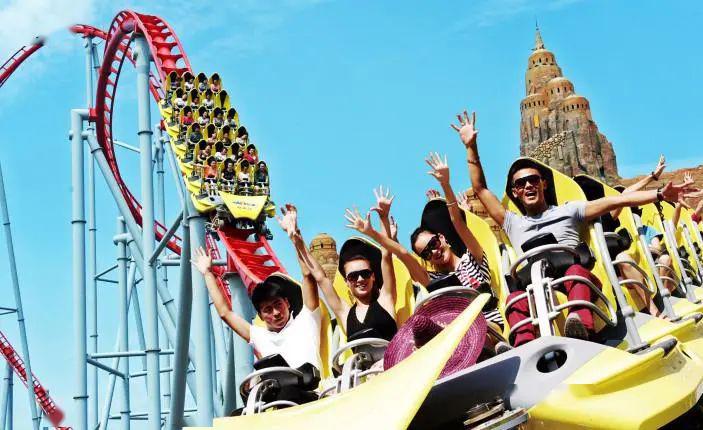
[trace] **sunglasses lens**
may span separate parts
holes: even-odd
[[[439,247],[440,243],[439,237],[435,234],[428,242],[426,246],[423,250],[420,255],[421,258],[425,260],[429,260],[431,258],[433,251]]]
[[[358,280],[359,278],[363,279],[367,279],[371,277],[372,271],[368,269],[367,269],[362,270],[348,273],[346,279],[350,282],[354,282]]]

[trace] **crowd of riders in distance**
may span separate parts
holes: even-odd
[[[466,197],[463,193],[457,196],[452,188],[447,159],[432,152],[425,161],[442,191],[430,191],[421,224],[411,235],[406,246],[397,238],[397,227],[390,213],[393,199],[388,189],[373,190],[378,203],[365,214],[355,209],[346,211],[347,226],[373,241],[350,239],[341,247],[338,271],[344,279],[353,303],[343,300],[318,262],[312,256],[298,226],[298,212],[294,205],[286,204],[278,221],[294,246],[303,277],[301,285],[287,275],[273,274],[253,290],[251,300],[265,327],[256,326],[229,309],[211,271],[211,259],[203,250],[197,251],[192,263],[205,276],[208,290],[221,317],[241,337],[251,343],[259,357],[280,353],[292,368],[308,362],[320,368],[320,332],[321,318],[319,290],[347,338],[366,329],[372,329],[373,336],[391,341],[399,328],[395,305],[397,292],[392,255],[403,263],[413,281],[431,291],[437,281],[453,275],[454,282],[481,292],[491,292],[491,275],[485,250],[465,221]],[[682,184],[667,183],[655,190],[644,190],[647,184],[658,179],[665,167],[663,158],[648,177],[628,188],[621,188],[621,194],[588,201],[574,201],[558,205],[548,169],[530,159],[520,158],[509,169],[505,191],[517,210],[506,209],[495,192],[487,187],[478,148],[475,114],[463,112],[452,126],[466,150],[467,171],[475,194],[491,217],[502,229],[518,256],[524,252],[523,246],[541,233],[551,233],[559,244],[576,248],[581,241],[580,232],[585,224],[609,214],[616,217],[622,209],[667,201],[679,207],[688,204],[686,199],[702,197],[702,193],[691,188],[693,182],[689,175]],[[502,305],[493,299],[479,318],[483,318],[500,333],[505,325],[516,326],[529,317],[528,298],[515,301],[509,309],[498,309],[525,291],[524,286],[510,293]],[[569,309],[562,332],[566,336],[585,340],[594,339],[594,315],[590,308],[575,306]],[[534,324],[522,324],[510,340],[487,336],[482,357],[491,357],[531,341],[539,335]],[[561,287],[569,300],[597,301],[593,290],[581,280],[566,281]],[[661,264],[671,266],[671,260],[663,246],[662,234],[652,226],[646,226],[649,245]],[[584,265],[575,263],[565,268],[565,275],[578,275],[601,288],[600,280]],[[662,308],[653,300],[649,300],[640,311],[661,317]],[[694,222],[699,223],[703,205],[703,200],[695,207]],[[642,275],[627,273],[624,264],[620,275],[630,277]],[[371,212],[376,213],[380,227],[375,227]]]
[[[219,75],[215,73],[209,79],[203,72],[196,76],[188,72],[180,76],[173,71],[169,76],[165,101],[165,106],[172,109],[172,125],[177,125],[179,129],[178,144],[186,145],[185,161],[191,163],[193,167],[192,179],[200,179],[202,196],[215,196],[218,190],[239,195],[269,195],[269,174],[266,162],[260,159],[258,149],[250,141],[246,128],[240,125],[237,111],[231,106],[229,96],[223,88]]]

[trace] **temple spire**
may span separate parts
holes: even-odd
[[[538,25],[537,20],[535,23],[536,27],[535,44],[535,46],[532,51],[540,49],[545,49],[544,45]]]

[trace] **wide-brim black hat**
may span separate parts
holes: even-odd
[[[342,246],[339,253],[339,258],[338,271],[343,277],[347,277],[344,268],[345,263],[355,256],[361,256],[368,260],[375,276],[376,284],[379,288],[383,283],[383,277],[381,267],[381,259],[382,257],[380,248],[372,242],[362,237],[354,237],[348,239]]]
[[[466,247],[453,225],[450,216],[445,198],[436,198],[427,202],[422,213],[420,227],[428,230],[434,233],[442,234],[451,247],[455,254],[461,256],[466,252]],[[464,223],[466,218],[464,212],[460,211]]]
[[[264,281],[258,284],[251,293],[251,299],[252,303],[256,302],[262,298],[268,296],[268,291],[275,286],[280,287],[284,297],[288,300],[293,318],[302,310],[303,303],[302,290],[301,285],[294,279],[288,275],[280,272],[275,272],[267,277]]]
[[[512,190],[513,186],[512,181],[513,175],[518,171],[525,168],[533,168],[539,171],[543,179],[547,181],[547,186],[545,190],[545,198],[548,205],[557,205],[558,202],[554,185],[554,179],[552,171],[548,166],[532,158],[526,157],[520,157],[513,162],[508,172],[505,190],[506,194],[519,210],[524,214],[525,210],[520,201],[513,196]]]

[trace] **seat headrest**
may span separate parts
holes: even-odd
[[[259,370],[272,367],[289,367],[289,366],[285,359],[279,354],[273,354],[262,358],[254,362],[253,367],[255,370]]]

